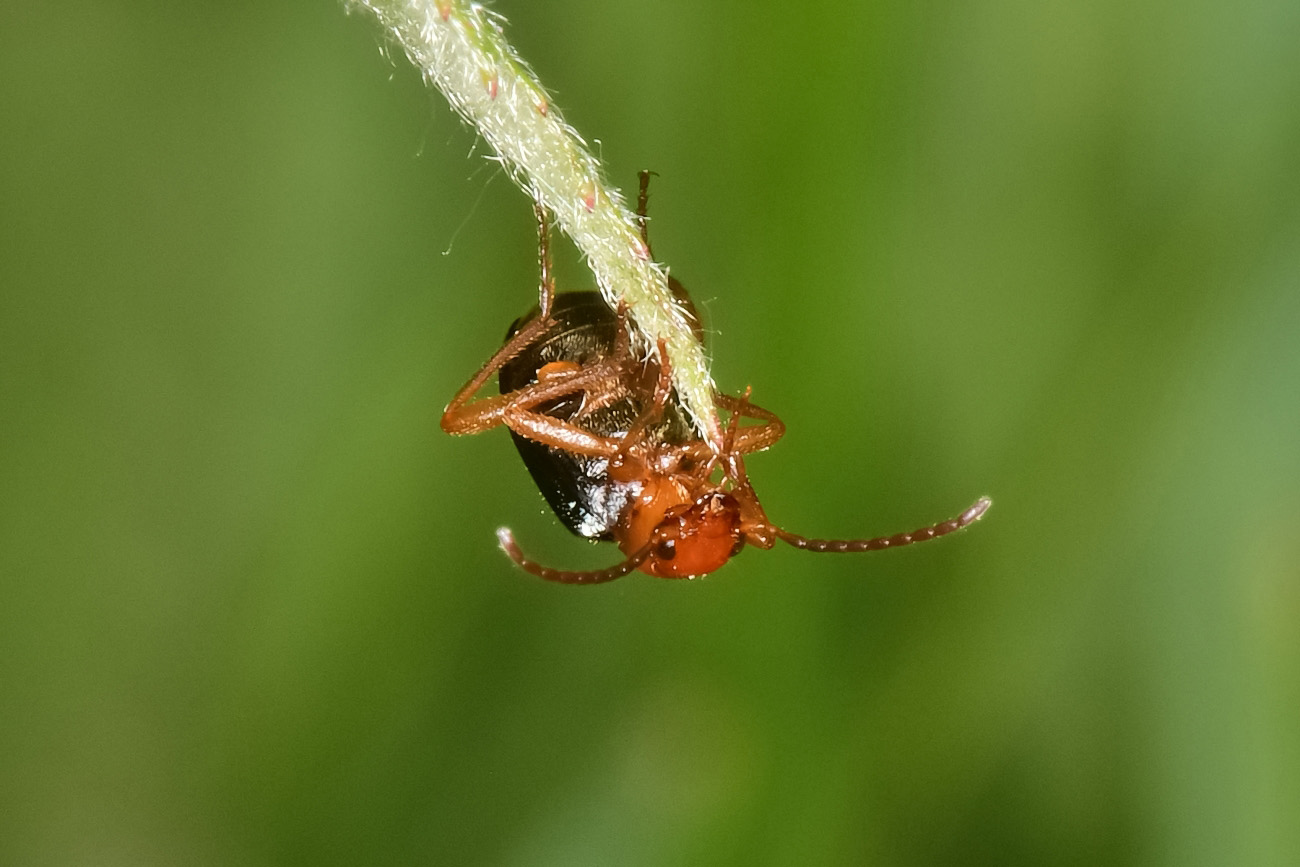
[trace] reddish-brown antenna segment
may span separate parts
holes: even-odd
[[[529,573],[548,581],[569,584],[594,584],[608,582],[624,576],[635,570],[650,554],[650,545],[646,546],[615,566],[603,570],[581,571],[556,570],[525,557],[515,541],[512,533],[507,527],[501,527],[496,531],[500,547],[517,565]]]
[[[891,536],[865,540],[833,540],[808,538],[776,528],[777,536],[794,547],[815,552],[836,553],[858,553],[899,547],[940,537],[964,528],[981,518],[991,505],[991,498],[982,497],[956,518],[907,533],[902,533]]]

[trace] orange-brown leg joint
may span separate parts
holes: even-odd
[[[572,361],[553,361],[543,365],[537,372],[537,379],[539,383],[554,379],[561,376],[571,375],[582,370],[581,365]]]

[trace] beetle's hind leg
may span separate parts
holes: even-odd
[[[785,425],[776,414],[749,401],[747,392],[744,397],[736,397],[715,391],[714,396],[718,406],[732,415],[725,433],[728,441],[724,450],[727,454],[743,455],[768,449],[785,435]],[[714,460],[716,456],[708,444],[701,440],[681,446],[684,453],[698,460]],[[761,422],[757,424],[743,426],[738,423],[741,417]]]
[[[500,398],[499,421],[520,436],[546,446],[578,455],[609,458],[617,454],[622,444],[620,439],[596,433],[582,426],[581,419],[585,413],[595,408],[609,405],[618,395],[610,391],[610,381],[618,382],[619,365],[609,360],[584,367],[563,368],[548,376],[543,369],[539,381]],[[559,418],[539,410],[542,405],[557,399],[576,395],[581,397],[581,406],[575,415],[576,421]],[[484,399],[485,404],[497,399]]]

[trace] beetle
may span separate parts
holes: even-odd
[[[743,456],[769,448],[784,435],[785,426],[775,414],[750,402],[748,389],[740,398],[715,392],[715,403],[729,415],[720,449],[697,434],[671,383],[671,371],[662,342],[657,353],[641,354],[633,350],[625,309],[612,310],[596,291],[555,293],[549,254],[549,215],[540,204],[534,206],[538,224],[540,281],[538,305],[511,325],[502,348],[455,394],[442,415],[441,428],[458,436],[506,426],[528,471],[557,517],[571,532],[586,539],[616,542],[625,557],[608,569],[581,571],[552,569],[524,556],[507,527],[498,530],[499,545],[516,564],[539,578],[562,583],[589,584],[608,582],[637,570],[662,578],[691,578],[714,572],[748,545],[768,549],[779,540],[806,551],[843,553],[879,550],[937,538],[972,524],[992,505],[985,496],[956,517],[909,533],[871,539],[823,540],[793,534],[769,522],[745,471]],[[669,288],[701,340],[700,319],[684,286],[670,275]],[[641,172],[637,214],[642,239],[649,252],[646,216],[649,172]],[[493,375],[498,377],[499,395],[475,397]]]

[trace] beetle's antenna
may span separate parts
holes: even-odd
[[[512,532],[507,527],[502,527],[497,530],[498,542],[503,551],[522,569],[544,580],[568,584],[594,584],[608,582],[624,576],[635,570],[649,555],[651,549],[648,544],[617,565],[603,570],[581,571],[556,570],[525,557],[515,541]]]
[[[902,533],[891,536],[865,540],[837,540],[811,539],[776,528],[776,536],[795,547],[816,552],[837,553],[857,553],[899,547],[940,537],[964,528],[980,519],[991,505],[991,499],[982,496],[972,506],[955,518],[907,533]]]

